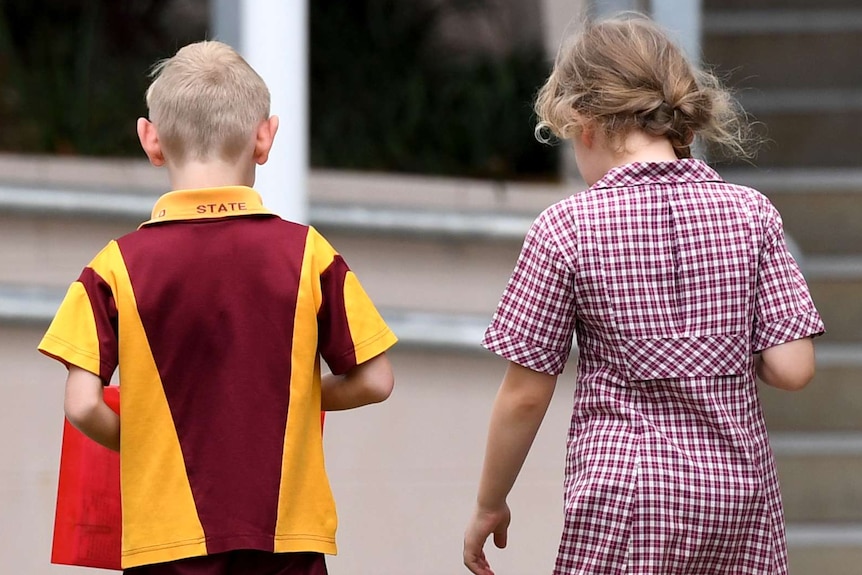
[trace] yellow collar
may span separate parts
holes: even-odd
[[[218,218],[259,214],[275,215],[264,207],[260,196],[254,189],[244,186],[228,186],[223,187],[172,191],[160,197],[153,209],[151,219],[143,223],[140,227],[162,222]]]

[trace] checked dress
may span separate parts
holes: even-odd
[[[507,359],[542,373],[559,374],[566,365],[574,332],[578,345],[578,372],[567,450],[564,527],[554,575],[592,574],[685,575],[730,574],[775,575],[787,573],[783,512],[775,466],[756,389],[753,354],[778,344],[824,332],[801,272],[785,246],[781,218],[768,199],[754,190],[724,182],[713,169],[696,159],[635,164],[614,168],[588,190],[561,201],[544,211],[531,227],[516,266],[482,344]]]

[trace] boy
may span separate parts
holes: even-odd
[[[150,119],[139,118],[137,128],[142,147],[153,166],[167,166],[173,191],[158,199],[150,219],[136,231],[108,244],[74,282],[38,349],[69,367],[64,408],[69,421],[92,439],[121,453],[124,570],[138,575],[197,574],[326,574],[323,553],[335,554],[336,511],[324,469],[319,411],[353,408],[387,399],[395,382],[385,351],[397,341],[344,261],[315,229],[283,220],[266,210],[253,188],[256,164],[266,163],[279,122],[269,114],[269,92],[263,81],[237,53],[220,42],[204,41],[184,47],[175,56],[158,64],[146,96]],[[119,366],[122,422],[102,400],[102,389]],[[319,356],[323,357],[333,372],[321,378]]]

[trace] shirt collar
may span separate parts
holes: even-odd
[[[612,168],[597,182],[590,188],[594,189],[626,187],[656,184],[675,184],[683,182],[697,182],[708,181],[723,182],[722,178],[714,170],[701,160],[693,159],[681,159],[676,161],[658,162],[636,162]]]
[[[275,215],[264,207],[260,196],[254,189],[244,186],[223,187],[179,190],[170,192],[161,196],[154,206],[150,220],[143,223],[140,227],[163,222],[221,218],[235,216],[258,215]]]

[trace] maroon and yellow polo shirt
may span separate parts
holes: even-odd
[[[159,199],[149,220],[136,231],[108,244],[73,283],[38,349],[45,354],[97,374],[107,383],[118,366],[122,393],[121,457],[123,512],[123,565],[129,567],[237,549],[335,553],[336,511],[325,472],[320,425],[320,356],[337,375],[387,350],[397,341],[342,258],[314,228],[286,221],[265,210],[256,191],[245,187],[174,191]]]

